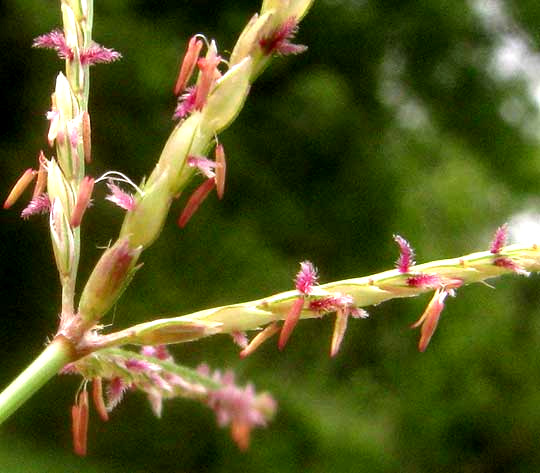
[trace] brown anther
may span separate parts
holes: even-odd
[[[75,206],[71,216],[70,223],[71,227],[74,228],[78,227],[81,223],[84,214],[89,205],[94,185],[94,179],[86,175],[81,182],[79,189]]]
[[[82,115],[82,135],[83,147],[84,159],[87,164],[91,162],[91,127],[90,116],[88,112],[84,111]]]
[[[88,394],[85,388],[79,395],[77,399],[77,404],[73,405],[71,410],[72,418],[72,432],[74,451],[78,456],[85,456],[87,452],[87,441],[88,419],[88,413],[89,409],[88,400]]]
[[[298,297],[293,303],[285,319],[280,335],[278,342],[278,346],[279,350],[283,350],[299,319],[303,308],[304,302],[304,297]]]
[[[174,89],[174,94],[177,96],[181,94],[185,89],[188,82],[193,74],[194,69],[197,63],[203,44],[203,42],[194,35],[190,40],[180,68],[177,80]]]
[[[216,191],[219,199],[223,198],[225,186],[226,168],[226,160],[225,155],[224,148],[222,144],[218,144],[215,149],[215,163],[216,161],[215,171]]]
[[[194,109],[201,110],[205,103],[212,87],[215,81],[220,75],[220,74],[217,68],[221,61],[221,57],[216,54],[215,50],[211,48],[207,57],[201,58],[196,62],[201,72],[197,85]]]
[[[13,187],[10,193],[6,199],[3,205],[4,209],[8,209],[10,207],[15,203],[25,190],[32,181],[37,173],[37,172],[30,168],[29,167],[17,181]]]
[[[244,358],[248,356],[254,352],[259,346],[278,332],[280,331],[281,327],[276,321],[267,326],[253,338],[246,348],[243,349],[240,353],[240,357]]]
[[[101,419],[106,422],[109,418],[107,410],[105,404],[103,396],[102,379],[101,377],[95,377],[92,382],[92,392],[93,402],[96,409]]]
[[[203,182],[193,193],[189,198],[178,220],[178,224],[180,228],[184,228],[185,226],[214,187],[215,185],[215,179],[211,178]]]
[[[39,168],[37,172],[37,177],[32,198],[33,199],[37,198],[40,195],[45,191],[47,183],[46,157],[41,150],[38,158],[39,164]]]

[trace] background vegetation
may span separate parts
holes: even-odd
[[[398,254],[391,234],[400,233],[415,246],[419,262],[487,249],[494,228],[526,212],[537,212],[540,161],[538,108],[540,5],[528,0],[425,1],[317,0],[299,31],[298,41],[310,47],[301,57],[278,58],[257,82],[239,119],[220,137],[228,152],[229,172],[224,201],[211,197],[183,232],[174,224],[181,204],[173,210],[161,239],[143,255],[144,267],[107,322],[119,328],[154,317],[256,298],[290,288],[299,261],[310,258],[320,269],[322,282],[390,269]],[[242,455],[204,407],[181,401],[165,404],[163,420],[155,419],[142,395],[128,395],[107,424],[91,418],[89,458],[79,459],[71,453],[69,409],[80,380],[67,376],[52,381],[3,426],[0,435],[0,470],[15,473],[79,471],[108,473],[269,471],[358,472],[523,472],[540,471],[540,356],[540,280],[535,277],[495,280],[496,291],[484,285],[461,289],[448,303],[437,333],[425,354],[416,352],[418,334],[407,327],[421,314],[428,298],[395,301],[370,309],[371,319],[352,322],[337,359],[328,359],[332,323],[329,319],[301,323],[283,354],[270,342],[247,360],[239,361],[236,348],[226,336],[173,348],[176,359],[192,367],[204,361],[217,368],[234,367],[240,379],[272,392],[279,401],[278,416],[267,430],[255,432],[250,450]],[[231,49],[238,32],[260,6],[258,1],[98,0],[95,6],[95,40],[124,54],[121,63],[93,68],[91,106],[94,151],[93,176],[114,168],[139,181],[151,168],[171,128],[175,74],[187,40],[196,31],[216,38],[222,51]],[[4,0],[0,5],[0,100],[5,114],[0,133],[0,190],[5,195],[22,170],[34,165],[39,149],[46,146],[46,113],[57,71],[64,67],[51,52],[30,49],[33,38],[61,24],[57,0]],[[0,385],[6,385],[39,351],[56,328],[60,294],[44,217],[21,222],[18,209],[0,213],[1,269]],[[106,191],[101,187],[86,218],[81,282],[85,280],[100,252],[120,227],[121,211],[101,199]]]

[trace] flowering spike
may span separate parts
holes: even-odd
[[[300,262],[301,269],[297,274],[295,280],[295,285],[297,290],[303,294],[307,295],[311,293],[311,292],[318,281],[318,277],[317,270],[311,262],[307,261]]]
[[[299,297],[294,301],[292,306],[288,313],[283,325],[278,342],[278,346],[279,350],[283,350],[299,319],[304,303],[304,297]]]
[[[90,201],[94,185],[94,179],[86,175],[81,182],[79,189],[75,206],[70,219],[70,225],[74,228],[78,227],[81,223],[83,216],[90,203]]]
[[[122,208],[128,211],[134,210],[135,206],[135,201],[132,195],[124,191],[118,186],[111,181],[106,183],[111,193],[111,195],[106,196],[105,199],[110,201]]]
[[[508,230],[508,225],[505,223],[497,229],[495,233],[492,241],[490,247],[490,252],[496,255],[500,253],[501,249],[505,246]]]
[[[225,186],[226,168],[226,160],[225,155],[224,148],[222,144],[218,144],[215,149],[215,170],[216,190],[218,197],[220,200],[223,198]]]
[[[281,328],[279,322],[273,322],[268,325],[252,339],[250,343],[240,352],[240,357],[244,358],[248,356],[254,352],[259,346],[278,332],[279,332]]]
[[[10,207],[15,203],[35,177],[36,173],[37,172],[30,168],[29,167],[17,181],[13,187],[10,193],[6,199],[3,205],[4,209],[8,209]]]
[[[421,324],[421,335],[418,348],[421,353],[425,351],[436,328],[442,311],[444,308],[444,301],[449,292],[443,288],[438,288],[435,292],[431,300],[419,320],[412,325],[411,328],[418,328]]]
[[[289,17],[281,26],[276,29],[269,35],[259,40],[259,44],[263,51],[266,55],[277,54],[284,55],[301,53],[307,50],[307,46],[293,44],[291,41],[294,37],[298,29],[296,17]]]
[[[203,42],[195,35],[190,40],[180,68],[177,80],[174,89],[174,94],[177,96],[184,91],[192,75],[200,54],[203,44]]]
[[[49,212],[51,207],[51,203],[49,197],[46,193],[42,193],[32,199],[25,209],[21,213],[21,218],[26,219],[33,215],[40,214],[45,214]]]
[[[347,310],[338,309],[336,313],[336,317],[332,339],[330,354],[331,358],[332,357],[336,356],[338,352],[345,333],[346,331],[348,318],[349,314]]]
[[[102,381],[102,377],[95,377],[92,381],[92,394],[94,405],[101,419],[106,422],[109,418],[108,414],[103,397]]]
[[[89,409],[88,402],[88,394],[85,388],[78,396],[76,404],[72,406],[72,432],[74,451],[78,456],[86,456],[87,448],[88,411]]]
[[[188,222],[197,210],[201,204],[206,198],[215,185],[215,180],[212,178],[205,181],[193,192],[185,206],[178,220],[178,224],[180,228],[184,228]]]
[[[408,242],[404,238],[399,235],[394,235],[394,241],[398,244],[400,251],[400,256],[396,262],[396,266],[400,273],[408,273],[411,266],[415,265],[414,256],[414,252],[412,248]]]

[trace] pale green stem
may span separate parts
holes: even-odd
[[[0,425],[44,385],[48,381],[57,374],[60,369],[68,363],[73,360],[73,351],[71,346],[64,338],[57,338],[50,344],[45,349],[4,391],[0,395]]]

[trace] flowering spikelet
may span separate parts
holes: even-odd
[[[284,55],[301,53],[307,50],[307,46],[293,44],[291,41],[297,32],[298,28],[296,17],[289,17],[281,26],[276,29],[269,35],[259,40],[259,44],[263,51],[267,55],[274,54]]]
[[[394,235],[394,241],[398,244],[400,251],[400,256],[396,262],[396,266],[400,273],[408,273],[411,266],[415,265],[414,256],[414,252],[412,248],[408,242],[404,238],[399,235]]]
[[[305,296],[310,294],[318,281],[318,277],[317,270],[311,262],[307,261],[300,262],[300,269],[295,278],[295,288],[302,294],[293,303],[285,320],[280,335],[278,343],[278,347],[281,351],[286,344],[300,317],[304,304]]]

